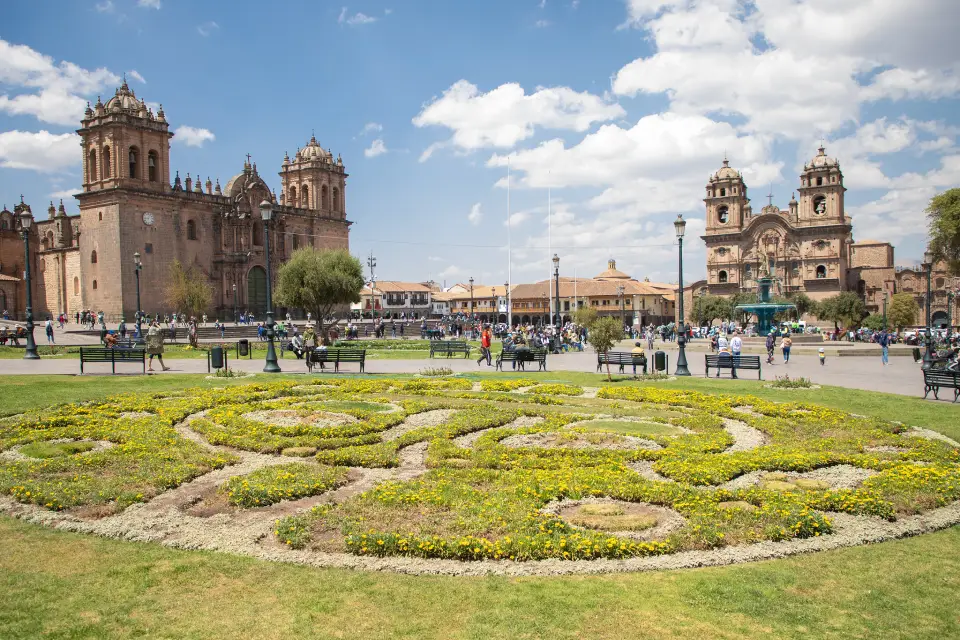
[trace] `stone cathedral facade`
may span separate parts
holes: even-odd
[[[341,158],[322,148],[314,136],[292,159],[285,155],[281,165],[279,199],[248,156],[240,172],[225,183],[176,173],[171,181],[170,127],[161,104],[156,114],[124,83],[107,102],[88,105],[79,129],[83,158],[83,187],[77,197],[80,214],[67,215],[64,207],[51,207],[48,220],[37,219],[32,232],[33,301],[37,318],[64,312],[71,316],[78,310],[104,311],[109,319],[132,319],[137,306],[134,254],[139,251],[143,266],[140,273],[141,303],[147,313],[177,312],[165,303],[163,292],[172,262],[195,266],[206,277],[213,293],[211,316],[232,320],[234,308],[251,311],[262,319],[266,304],[265,232],[258,206],[265,198],[275,205],[270,237],[272,274],[299,247],[312,246],[320,249],[349,248],[350,223],[346,213],[346,172]],[[0,213],[0,223],[11,233],[17,225],[16,216],[6,210]],[[23,309],[22,294],[11,289],[10,309]]]

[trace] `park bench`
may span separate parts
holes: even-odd
[[[80,360],[81,376],[84,372],[84,363],[111,363],[112,373],[116,373],[115,367],[117,362],[140,362],[144,373],[146,372],[146,350],[143,348],[130,348],[80,347]]]
[[[953,402],[957,402],[960,397],[960,372],[943,369],[931,369],[923,370],[925,399],[931,391],[934,393],[935,399],[939,399],[938,395],[940,388],[954,389],[954,397]]]
[[[538,370],[546,370],[546,363],[547,349],[532,349],[530,350],[519,350],[503,351],[497,356],[496,363],[496,370],[502,370],[502,366],[504,362],[515,362],[521,371],[525,371],[525,363],[530,362],[536,362],[538,365]]]
[[[425,339],[432,340],[441,340],[443,336],[442,330],[438,329],[427,329],[422,332]]]
[[[323,365],[327,363],[334,363],[334,372],[339,372],[339,365],[342,363],[359,363],[361,373],[364,372],[365,362],[365,349],[343,348],[330,348],[324,349],[316,348],[307,352],[306,356],[309,360],[308,366],[312,369],[313,364]]]
[[[758,371],[758,379],[762,379],[760,356],[738,355],[740,356],[724,355],[705,355],[705,360],[706,376],[708,376],[711,368],[716,369],[718,378],[721,369],[730,369],[732,373],[732,377],[736,378],[736,371],[739,369]]]
[[[444,355],[449,358],[456,353],[462,353],[465,358],[469,356],[471,348],[465,341],[448,340],[450,341],[431,341],[430,346],[430,353],[429,357],[433,358],[435,354],[439,354]]]
[[[597,371],[600,372],[602,366],[607,364],[619,367],[619,372],[624,373],[625,366],[633,366],[636,358],[636,365],[642,367],[645,374],[647,369],[647,361],[645,355],[641,357],[639,353],[635,356],[630,352],[614,351],[610,351],[605,353],[598,353],[598,358]]]

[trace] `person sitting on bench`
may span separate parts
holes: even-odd
[[[633,375],[636,375],[638,364],[642,367],[643,374],[647,375],[647,361],[642,343],[638,341],[635,343],[635,347],[631,350],[633,367]]]
[[[719,364],[716,377],[720,378],[720,372],[722,368],[730,368],[732,373],[732,378],[737,380],[736,368],[734,365],[733,357],[729,350],[729,346],[720,351],[718,355],[719,359]]]

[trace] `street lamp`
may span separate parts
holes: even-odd
[[[491,301],[492,305],[491,310],[491,315],[492,316],[488,317],[490,326],[494,326],[496,323],[496,319],[495,319],[497,311],[496,296],[495,286],[491,288]]]
[[[266,254],[266,276],[267,296],[266,323],[268,342],[266,361],[263,371],[269,373],[279,373],[281,370],[278,364],[274,344],[275,331],[272,304],[272,285],[270,251],[270,235],[269,231],[273,213],[272,202],[265,200],[260,203],[259,207],[264,226]]]
[[[237,290],[237,286],[235,282],[232,286],[233,299],[234,303],[234,319],[235,325],[238,325],[238,309]]]
[[[556,312],[555,323],[557,327],[561,326],[559,284],[559,264],[560,260],[557,254],[554,254],[552,259],[554,267],[555,289],[554,293],[555,297],[555,308]]]
[[[136,335],[138,340],[142,337],[141,324],[141,312],[142,308],[141,304],[140,285],[140,272],[142,268],[141,256],[139,252],[135,252],[134,257],[136,284],[137,305],[136,318]]]
[[[933,256],[929,250],[924,253],[924,260],[923,267],[927,270],[926,304],[926,334],[925,338],[926,346],[921,368],[925,370],[931,368],[932,364],[932,335],[931,326],[932,322],[931,311],[931,303],[932,299],[931,288]]]
[[[622,335],[624,324],[624,311],[623,296],[626,288],[622,285],[618,285],[616,288],[616,292],[618,297],[620,309],[621,329],[621,333]]]
[[[888,297],[888,293],[885,289],[884,293],[883,304],[883,330],[886,331],[887,329],[887,311]]]
[[[474,317],[474,299],[473,295],[474,283],[474,278],[470,276],[469,280],[470,290],[470,313],[471,333]]]
[[[39,359],[33,334],[34,330],[34,323],[33,319],[29,243],[29,230],[33,221],[32,215],[28,208],[24,207],[20,216],[21,228],[21,233],[24,241],[25,259],[25,269],[24,276],[26,287],[26,346],[24,355],[24,359]]]
[[[679,245],[679,288],[678,292],[679,300],[679,312],[678,339],[679,353],[675,375],[680,376],[691,376],[685,355],[686,331],[684,320],[683,295],[682,253],[683,239],[686,223],[683,219],[680,213],[674,223],[675,230]]]
[[[512,329],[512,312],[510,294],[509,282],[504,282],[505,292],[505,297],[507,316],[507,320],[508,330]]]

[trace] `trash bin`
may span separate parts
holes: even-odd
[[[238,342],[238,352],[241,357],[248,355],[249,351],[249,339],[240,339]]]
[[[219,345],[215,345],[211,350],[210,354],[211,360],[211,364],[214,369],[219,369],[224,367],[224,354],[223,347]]]
[[[654,366],[655,370],[659,372],[666,371],[667,367],[666,360],[666,355],[664,351],[656,351],[654,355]]]

